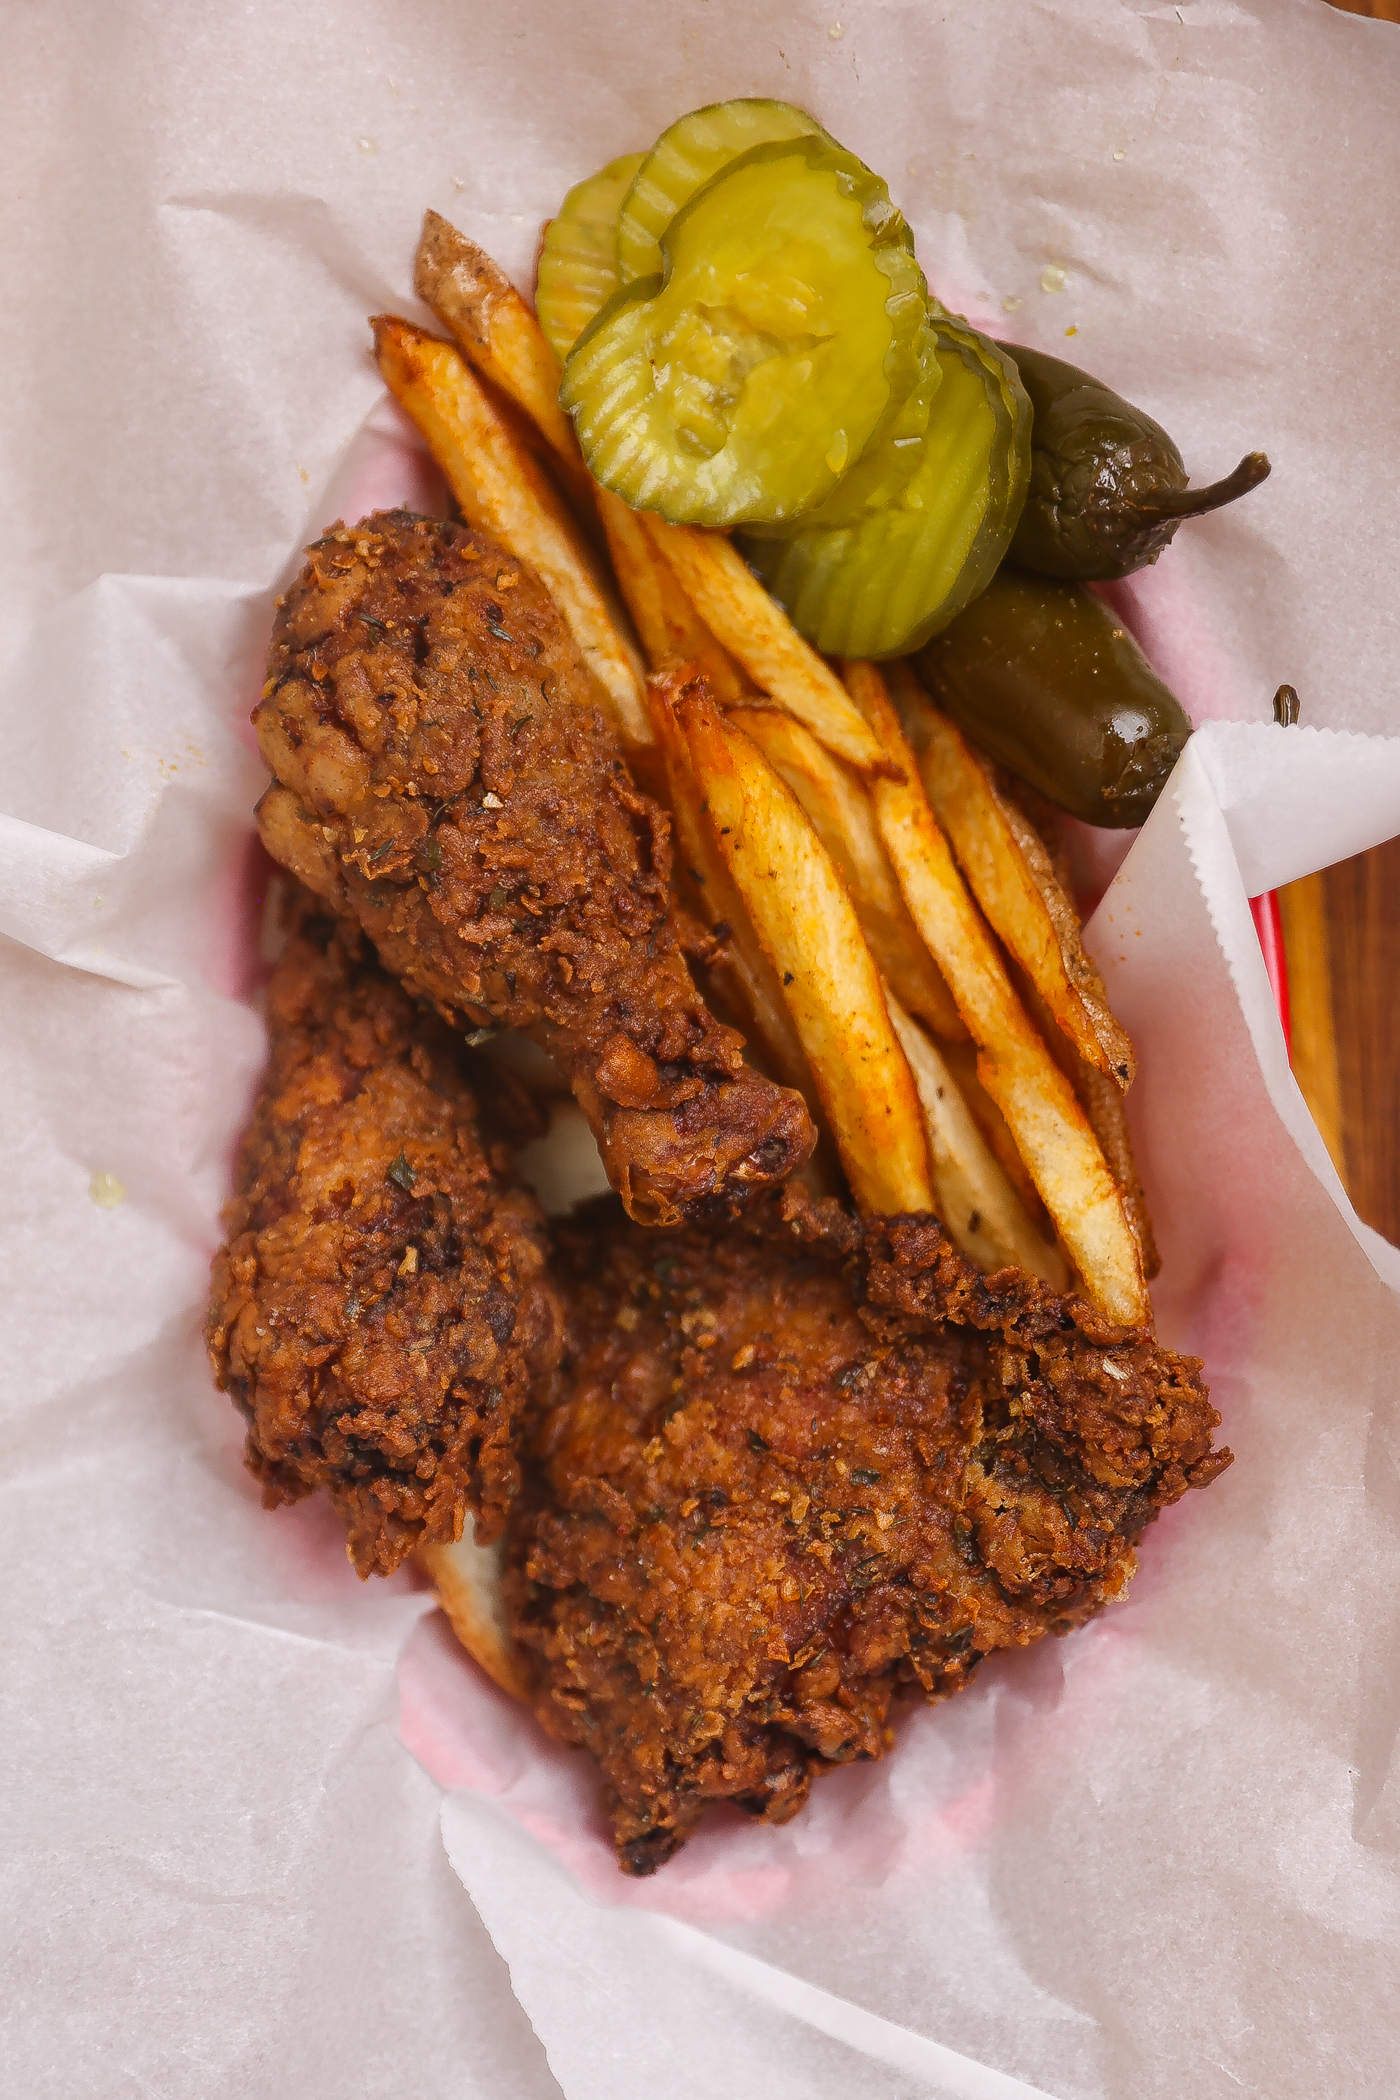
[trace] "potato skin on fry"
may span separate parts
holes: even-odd
[[[563,1066],[596,1134],[610,1178],[634,1215],[655,1225],[739,1207],[806,1160],[815,1138],[803,1101],[743,1066],[741,1037],[713,1019],[690,981],[669,916],[669,820],[632,783],[559,614],[534,578],[491,541],[462,527],[394,511],[325,535],[278,613],[264,697],[254,715],[261,749],[278,782],[259,812],[266,844],[371,936],[385,964],[418,995],[475,1025],[495,1020],[533,1035]]]
[[[431,208],[425,214],[415,265],[415,291],[450,329],[469,360],[527,414],[548,445],[572,495],[584,506],[590,504],[593,484],[579,450],[572,423],[558,403],[560,368],[533,311],[494,259]]]

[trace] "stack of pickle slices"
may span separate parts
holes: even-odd
[[[920,647],[986,586],[1011,541],[1024,504],[1031,468],[1031,408],[1010,355],[931,299],[907,225],[882,180],[796,107],[749,98],[693,111],[668,128],[649,154],[624,156],[571,190],[545,235],[536,290],[539,319],[564,368],[560,393],[593,476],[626,502],[680,524],[739,530],[745,554],[806,637],[826,653],[880,659]]]
[[[1179,450],[1161,425],[1086,373],[1043,352],[991,341],[930,296],[907,225],[881,180],[799,108],[745,98],[684,115],[644,154],[625,155],[573,189],[546,230],[538,270],[537,315],[564,369],[560,391],[593,477],[627,503],[674,523],[735,532],[744,555],[808,641],[832,657],[883,659],[918,652],[920,678],[980,747],[1053,800],[1093,824],[1141,824],[1191,728],[1187,716],[1094,587],[1155,562],[1181,522],[1232,503],[1268,476],[1268,458],[1251,452],[1220,482],[1191,489]]]

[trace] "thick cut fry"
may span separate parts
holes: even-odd
[[[693,775],[687,741],[675,714],[675,698],[693,683],[694,671],[690,667],[648,680],[648,705],[662,761],[674,825],[676,889],[683,906],[712,934],[721,934],[747,1019],[773,1065],[775,1077],[805,1093],[811,1091],[811,1074],[776,971],[763,949],[703,809],[702,798]]]
[[[978,1128],[1008,1179],[1017,1192],[1033,1221],[1039,1226],[1046,1217],[1043,1203],[1003,1116],[986,1091],[978,1075],[978,1053],[976,1045],[970,1039],[966,1042],[941,1044],[941,1053]]]
[[[593,492],[617,581],[653,671],[689,663],[704,675],[713,697],[723,706],[731,705],[751,691],[735,664],[705,626],[668,563],[659,554],[640,517],[611,492],[595,485]]]
[[[1020,990],[1027,1009],[1075,1091],[1120,1192],[1127,1218],[1138,1244],[1144,1274],[1149,1280],[1159,1273],[1161,1263],[1127,1125],[1123,1096],[1116,1084],[1088,1062],[1054,1025],[1048,1010],[1036,987],[1021,973]]]
[[[656,547],[666,560],[707,628],[748,673],[758,690],[805,724],[822,744],[862,772],[889,772],[889,761],[832,670],[799,634],[723,534],[672,525],[647,513],[640,513]]]
[[[1069,1288],[1069,1270],[1061,1253],[1036,1230],[1018,1194],[992,1154],[948,1068],[931,1039],[885,987],[889,1016],[909,1061],[923,1108],[937,1211],[961,1250],[987,1272],[1013,1264],[1038,1275],[1060,1293]]]
[[[910,1067],[890,1021],[879,976],[837,870],[795,798],[733,719],[724,717],[696,680],[678,693],[675,704],[710,823],[768,957],[780,974],[787,1002],[858,1206],[877,1213],[920,1212],[934,1208],[921,1106]]]
[[[1077,1068],[1072,1077],[1078,1094],[1120,1192],[1128,1220],[1138,1243],[1144,1274],[1149,1280],[1159,1274],[1161,1263],[1126,1121],[1123,1099],[1118,1088],[1085,1059],[1070,1051]]]
[[[1037,989],[1052,1020],[1082,1058],[1126,1091],[1136,1065],[1130,1042],[1110,1010],[1100,972],[1083,950],[1077,914],[1055,875],[1050,856],[1024,812],[998,788],[992,769],[968,744],[952,721],[934,706],[905,667],[896,666],[889,685],[933,810],[989,923]]]
[[[873,665],[853,666],[852,692],[886,751],[905,776],[900,780],[875,779],[871,791],[879,828],[915,922],[938,963],[979,1051],[978,1071],[988,1092],[1002,1113],[1089,1298],[1107,1317],[1128,1327],[1150,1323],[1151,1310],[1136,1242],[1115,1182],[1072,1087],[1027,1018],[995,945],[966,890],[927,800],[883,680]]]
[[[492,258],[435,211],[426,211],[415,266],[415,290],[450,330],[472,365],[524,411],[546,442],[572,493],[587,515],[591,508],[593,484],[579,449],[571,421],[558,402],[560,367],[531,307]]]
[[[469,524],[494,536],[514,556],[532,568],[551,595],[601,689],[625,746],[643,752],[651,743],[650,722],[644,705],[644,671],[615,623],[575,527],[540,469],[520,450],[457,348],[394,316],[380,316],[371,321],[381,373],[397,399],[418,426]]]
[[[907,910],[881,841],[863,783],[792,717],[771,709],[745,708],[740,724],[798,799],[839,870],[858,913],[870,950],[881,972],[904,1005],[946,1039],[965,1039],[967,1033],[950,995]]]

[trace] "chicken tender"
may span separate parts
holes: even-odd
[[[1071,1629],[1126,1589],[1141,1534],[1160,1509],[1228,1465],[1196,1362],[1158,1348],[1145,1330],[1123,1331],[1017,1270],[980,1276],[930,1218],[857,1221],[795,1188],[728,1233],[640,1234],[611,1206],[559,1229],[558,1276],[570,1299],[571,1375],[540,1424],[529,1485],[507,1533],[506,1599],[541,1721],[561,1740],[588,1747],[602,1768],[621,1866],[649,1874],[693,1831],[708,1801],[725,1798],[776,1822],[800,1808],[815,1774],[888,1748],[891,1702],[904,1691],[939,1700],[962,1687],[985,1654]]]
[[[531,1034],[562,1066],[595,1132],[609,1177],[632,1217],[653,1226],[733,1213],[806,1161],[815,1136],[804,1102],[743,1064],[742,1037],[713,1018],[691,982],[669,912],[670,818],[634,786],[575,645],[540,583],[489,539],[460,526],[390,511],[325,536],[279,609],[263,697],[254,717],[263,754],[278,781],[259,808],[260,831],[271,853],[370,935],[386,968],[443,1012],[478,1027],[495,1021]]]
[[[384,973],[357,929],[334,926],[308,898],[267,991],[270,1063],[238,1161],[225,1245],[215,1260],[206,1338],[216,1377],[248,1419],[246,1461],[271,1507],[325,1488],[347,1529],[349,1555],[359,1574],[390,1573],[417,1543],[458,1539],[469,1509],[483,1541],[498,1534],[520,1479],[515,1435],[535,1382],[545,1387],[558,1359],[562,1322],[547,1272],[545,1223],[532,1196],[505,1178],[510,1148],[483,1140],[459,1041]]]

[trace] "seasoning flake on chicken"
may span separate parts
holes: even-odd
[[[459,1539],[469,1510],[483,1542],[498,1534],[519,1481],[517,1429],[532,1390],[544,1390],[558,1356],[562,1320],[547,1272],[545,1222],[532,1195],[509,1179],[511,1119],[498,1100],[484,1134],[458,1039],[387,976],[354,926],[335,927],[316,900],[305,896],[267,992],[270,1062],[240,1151],[224,1246],[215,1259],[206,1339],[216,1376],[247,1418],[246,1461],[273,1506],[325,1489],[347,1528],[349,1557],[361,1575],[390,1573],[416,1544]]]
[[[606,1203],[558,1229],[557,1275],[569,1301],[570,1363],[554,1404],[546,1408],[506,1545],[506,1597],[542,1723],[564,1741],[588,1747],[602,1768],[621,1865],[649,1874],[694,1830],[709,1800],[728,1799],[775,1822],[794,1814],[821,1771],[885,1753],[896,1694],[943,1698],[964,1685],[984,1655],[1071,1629],[1127,1588],[1139,1538],[1160,1510],[1228,1465],[1196,1361],[1160,1348],[1146,1330],[1120,1330],[1018,1270],[979,1275],[931,1218],[857,1220],[795,1187],[726,1232],[641,1233]]]

